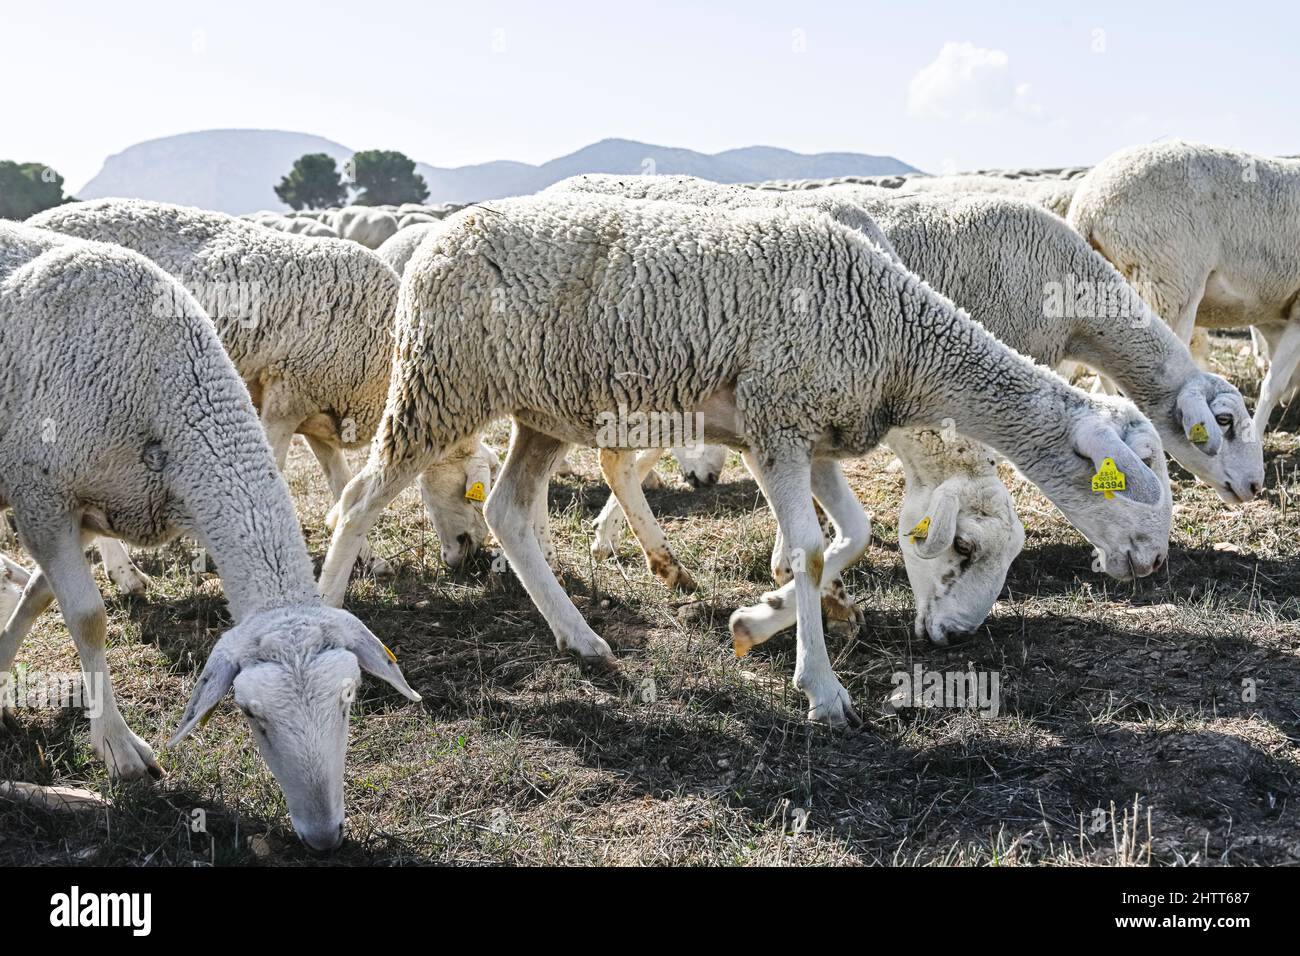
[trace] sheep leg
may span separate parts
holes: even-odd
[[[98,537],[95,542],[100,554],[102,564],[110,579],[121,594],[140,597],[145,594],[151,579],[135,566],[124,543],[119,539],[107,537]]]
[[[106,763],[113,779],[130,779],[151,775],[158,779],[164,774],[148,744],[130,730],[118,709],[112,689],[106,656],[107,613],[83,552],[82,534],[78,525],[64,518],[62,528],[43,526],[38,534],[29,534],[20,518],[20,538],[40,567],[60,607],[81,659],[86,705],[90,713],[92,749]]]
[[[20,586],[25,586],[29,581],[31,574],[26,568],[4,554],[0,552],[0,563],[3,563],[5,569],[10,579]]]
[[[367,535],[384,509],[427,465],[428,459],[413,458],[397,463],[382,463],[373,459],[348,483],[331,513],[334,523],[334,530],[318,583],[318,590],[325,604],[334,608],[342,605],[351,571],[359,557]]]
[[[558,552],[554,545],[549,526],[548,495],[549,476],[542,484],[540,491],[536,496],[532,508],[534,534],[548,566],[558,578],[559,566]],[[569,448],[566,446],[560,459],[566,458]]]
[[[555,463],[567,447],[564,442],[534,430],[516,421],[513,426],[511,442],[503,468],[485,504],[484,516],[490,529],[500,544],[506,559],[550,627],[561,650],[574,652],[585,658],[615,662],[611,649],[586,623],[549,568],[536,534],[535,508],[538,495],[544,493]]]
[[[662,453],[656,449],[650,455],[643,454],[635,456],[628,452],[605,448],[600,450],[599,459],[602,473],[618,502],[645,557],[649,570],[668,587],[685,591],[695,591],[696,583],[674,555],[645,498],[639,471],[643,464],[649,471]]]
[[[822,530],[812,503],[811,457],[764,458],[758,453],[750,456],[763,477],[763,484],[771,493],[769,500],[789,547],[796,610],[797,636],[794,686],[805,693],[809,704],[809,719],[837,726],[862,723],[852,707],[849,695],[834,673],[825,647],[820,606],[820,591],[825,559]],[[752,645],[743,623],[732,616],[732,632],[736,654],[743,657]]]
[[[778,521],[770,564],[772,576],[778,586],[783,586],[792,580],[789,557],[787,553],[785,537]],[[770,507],[771,497],[758,463],[751,450],[747,449],[742,452],[742,461],[753,478]]]
[[[591,549],[592,555],[599,560],[613,557],[617,550],[617,541],[626,523],[625,516],[616,495],[611,494],[594,523],[595,536]],[[636,473],[644,488],[646,478],[654,473],[653,468],[664,455],[664,449],[646,449],[636,454],[635,465]],[[619,452],[628,455],[632,452]]]
[[[1300,361],[1300,306],[1298,306],[1272,353],[1268,371],[1262,383],[1253,421],[1255,436],[1261,439],[1267,426],[1269,418],[1275,406],[1289,388],[1293,376]]]
[[[306,435],[306,440],[318,463],[330,487],[333,501],[337,502],[351,478],[351,473],[342,449],[339,445],[311,435]],[[359,559],[362,564],[378,577],[392,576],[393,569],[386,560],[373,554],[367,539],[363,544]]]
[[[278,470],[283,472],[286,465],[288,451],[297,427],[296,421],[291,423],[283,420],[269,420],[263,417],[263,425]]]
[[[15,608],[0,634],[0,684],[4,681],[12,671],[18,650],[37,619],[53,602],[54,596],[46,577],[39,566],[25,580],[23,591]],[[0,721],[7,723],[14,720],[11,708],[5,704],[6,695],[0,691]],[[6,557],[6,566],[10,563]]]
[[[826,551],[821,605],[829,618],[847,620],[860,625],[864,618],[845,591],[840,575],[844,570],[856,563],[870,546],[871,520],[848,484],[837,462],[827,459],[814,459],[811,473],[813,493],[829,514],[837,532],[835,539]],[[734,612],[731,619],[733,642],[739,629],[751,648],[796,624],[794,583],[788,582],[777,590],[763,595],[760,603]]]

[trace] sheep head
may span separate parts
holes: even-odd
[[[728,452],[726,446],[698,445],[673,448],[672,453],[679,466],[683,478],[696,489],[713,485],[717,482],[725,464]]]
[[[481,442],[475,442],[465,454],[455,454],[424,472],[419,478],[419,487],[426,513],[438,536],[442,559],[448,567],[458,567],[482,547],[488,532],[483,513],[484,504],[499,466],[497,454]]]
[[[308,847],[321,851],[333,850],[342,842],[344,823],[343,776],[350,708],[359,688],[362,670],[386,681],[410,700],[419,701],[421,696],[409,687],[392,653],[358,620],[346,611],[320,606],[295,606],[254,613],[221,637],[211,653],[169,746],[175,746],[202,723],[233,685],[236,702],[248,722],[259,751],[282,788],[295,831]]]
[[[950,636],[972,631],[984,621],[1001,592],[1009,566],[1023,548],[1025,531],[1007,489],[996,476],[974,477],[956,474],[935,487],[910,481],[900,510],[899,543],[918,607],[914,632],[938,645],[946,645]]]
[[[1093,569],[1119,579],[1147,576],[1160,568],[1167,557],[1172,515],[1172,500],[1162,442],[1154,427],[1127,399],[1096,396],[1078,405],[1066,416],[1067,440],[1034,462],[1032,479],[1096,549]]]
[[[1213,488],[1226,503],[1248,502],[1263,488],[1264,472],[1262,445],[1240,392],[1220,376],[1198,371],[1179,391],[1165,419],[1156,418],[1166,450],[1174,459]]]

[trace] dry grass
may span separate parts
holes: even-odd
[[[589,453],[576,456],[582,476],[554,482],[549,503],[572,595],[622,660],[622,675],[588,674],[557,653],[548,631],[516,581],[481,564],[455,575],[439,567],[436,542],[410,491],[382,521],[377,548],[400,568],[392,583],[355,580],[348,605],[393,648],[425,703],[410,706],[384,685],[369,680],[355,712],[347,776],[350,840],[329,861],[317,861],[296,845],[278,792],[232,705],[222,706],[206,730],[163,759],[170,774],[162,784],[113,787],[89,750],[86,721],[71,712],[23,711],[17,729],[0,735],[0,778],[85,785],[111,796],[114,809],[82,820],[0,803],[0,863],[235,864],[255,863],[990,864],[1298,863],[1300,842],[1295,793],[1300,774],[1300,510],[1294,500],[1300,444],[1289,432],[1266,437],[1269,489],[1260,501],[1232,510],[1175,466],[1176,518],[1168,572],[1130,588],[1091,574],[1087,545],[1030,485],[1014,487],[1029,537],[995,613],[979,633],[952,650],[934,649],[911,636],[912,603],[894,537],[901,478],[885,472],[881,455],[850,466],[851,480],[876,518],[874,547],[847,581],[868,618],[859,633],[832,632],[829,642],[838,672],[868,723],[859,731],[837,734],[806,724],[802,696],[790,688],[794,642],[780,637],[742,661],[733,658],[725,625],[730,610],[765,591],[772,523],[752,482],[733,461],[720,487],[692,494],[676,481],[650,499],[702,589],[688,600],[666,593],[647,573],[629,541],[618,563],[594,565],[587,554],[588,526],[606,494]],[[144,602],[110,598],[113,669],[124,713],[139,733],[160,743],[178,720],[188,688],[226,618],[218,580],[189,573],[189,551],[182,545],[139,558],[156,583]],[[1001,674],[1002,710],[995,720],[956,710],[908,711],[901,719],[878,716],[894,673],[918,663],[935,670],[992,669]],[[296,448],[290,477],[317,561],[324,554],[324,487],[307,453]],[[19,656],[33,670],[75,670],[75,654],[57,613],[48,613]],[[1239,339],[1224,339],[1216,355],[1249,395],[1258,386]],[[188,827],[195,809],[206,811],[207,834]],[[1256,681],[1256,700],[1242,701],[1245,679]]]

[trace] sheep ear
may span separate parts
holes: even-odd
[[[467,500],[482,503],[490,492],[493,478],[490,459],[477,452],[466,460],[466,469],[465,496]]]
[[[368,673],[385,681],[410,700],[419,702],[422,696],[410,687],[397,664],[396,656],[363,624],[348,612],[336,610],[337,619],[344,632],[344,647],[356,655],[360,667]]]
[[[936,491],[932,497],[928,514],[929,524],[924,537],[917,535],[912,539],[916,553],[923,559],[930,560],[938,557],[951,547],[955,538],[960,501],[957,492],[945,482]],[[913,532],[908,532],[905,536],[911,536]]]
[[[232,685],[240,667],[236,650],[238,640],[236,627],[225,634],[213,648],[191,696],[178,728],[166,745],[170,748],[181,742],[198,726],[204,723]]]
[[[1130,496],[1149,502],[1159,495],[1154,475],[1125,442],[1115,429],[1107,424],[1092,421],[1079,425],[1074,434],[1075,446],[1078,452],[1091,460],[1095,469],[1100,470],[1105,459],[1110,458],[1119,470],[1127,475],[1128,485],[1127,491]]]
[[[1222,442],[1222,434],[1202,389],[1198,387],[1198,383],[1194,381],[1185,386],[1179,394],[1176,403],[1178,414],[1187,439],[1208,456],[1218,455]]]

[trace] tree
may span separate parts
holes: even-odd
[[[360,192],[354,201],[360,205],[378,205],[425,202],[429,194],[426,182],[423,177],[415,173],[415,163],[401,152],[377,150],[357,152],[351,160],[351,175]]]
[[[64,178],[53,169],[40,163],[18,163],[10,161],[0,161],[0,218],[21,220],[49,208],[73,201],[63,193]]]
[[[296,211],[305,208],[316,209],[339,205],[344,202],[348,190],[342,179],[334,159],[324,152],[302,155],[274,189],[278,198]]]

